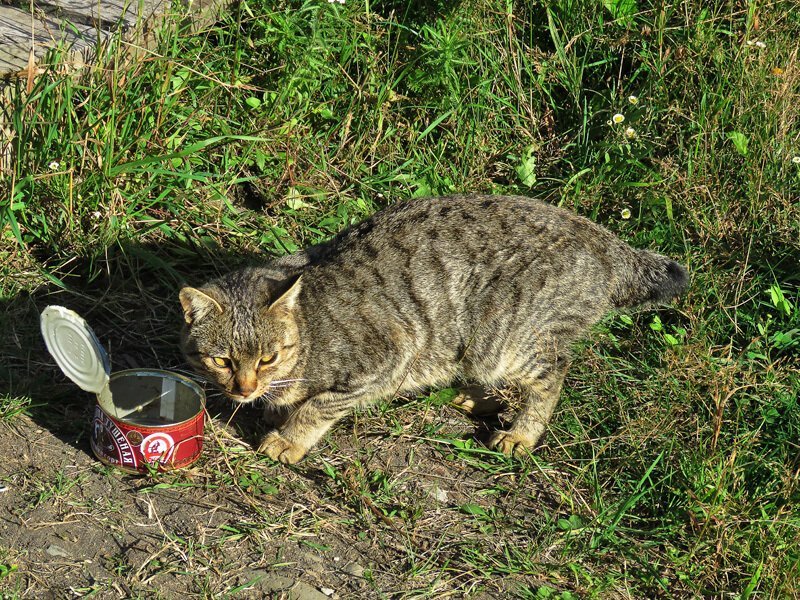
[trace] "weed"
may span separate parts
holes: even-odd
[[[28,397],[17,397],[5,396],[4,398],[0,398],[0,421],[10,421],[15,417],[19,415],[26,414],[31,403],[31,399]]]

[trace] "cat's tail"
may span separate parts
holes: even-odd
[[[635,250],[632,256],[627,260],[621,277],[612,296],[612,300],[616,308],[632,307],[643,305],[665,303],[680,295],[689,285],[689,276],[686,268],[674,261],[662,255],[646,250]]]

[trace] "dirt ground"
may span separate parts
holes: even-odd
[[[471,514],[494,510],[483,494],[494,483],[476,480],[469,466],[446,460],[439,449],[403,434],[388,438],[360,428],[360,447],[351,446],[354,423],[344,423],[336,432],[338,448],[323,447],[295,469],[276,465],[237,442],[224,423],[210,423],[203,457],[190,468],[178,473],[136,477],[104,466],[90,454],[87,435],[90,407],[75,406],[61,427],[45,426],[26,416],[18,416],[0,428],[0,478],[6,490],[0,495],[0,534],[5,564],[17,566],[0,584],[12,596],[44,598],[81,597],[97,593],[102,597],[142,597],[333,598],[462,594],[488,598],[507,590],[507,582],[490,581],[462,566],[450,541],[460,536],[492,536],[492,531],[470,530]],[[450,425],[467,429],[470,422],[453,411]],[[239,410],[238,418],[254,417]]]

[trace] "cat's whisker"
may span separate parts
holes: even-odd
[[[294,379],[275,380],[270,383],[270,387],[278,384],[291,384],[295,383],[311,381],[310,379],[304,378],[298,378]]]
[[[180,368],[170,367],[168,371],[182,375],[194,381],[204,383],[214,383],[210,379],[196,372]]]
[[[273,403],[279,399],[281,394],[277,393],[289,386],[284,387],[278,387],[266,390],[260,398],[268,401]]]
[[[267,393],[265,393],[257,399],[259,401],[273,409],[280,406],[276,401],[274,395]]]

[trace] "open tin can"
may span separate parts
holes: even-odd
[[[78,314],[61,306],[49,306],[41,313],[41,328],[48,350],[66,376],[84,390],[95,394],[97,399],[91,430],[90,442],[93,452],[101,462],[132,472],[144,473],[153,468],[168,470],[187,466],[195,461],[202,452],[205,396],[201,387],[188,378],[173,372],[154,369],[129,369],[112,374],[107,354],[91,329]]]

